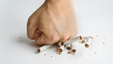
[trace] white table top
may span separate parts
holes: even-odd
[[[43,0],[4,0],[0,0],[0,64],[113,64],[113,42],[112,40],[113,36],[112,32],[113,34],[113,0],[75,0],[75,8],[77,17],[78,31],[79,31],[78,35],[88,36],[90,35],[94,37],[92,44],[88,49],[83,46],[85,45],[83,45],[80,47],[75,55],[67,54],[67,52],[64,53],[60,55],[57,55],[56,48],[57,50],[57,46],[53,46],[45,51],[39,54],[36,53],[36,51],[38,47],[35,43],[32,43],[35,41],[32,41],[27,38],[26,31],[26,25],[28,17],[45,1]],[[45,53],[46,55],[46,56],[44,55]],[[96,55],[95,53],[96,51]],[[96,37],[97,36],[99,37]],[[106,44],[103,44],[104,43]]]

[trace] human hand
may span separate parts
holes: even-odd
[[[68,39],[72,37],[77,35],[78,30],[77,28],[76,17],[74,7],[73,0],[46,0],[42,6],[38,9],[29,17],[27,25],[27,32],[28,38],[34,40],[35,38],[35,42],[39,45],[52,44],[59,42],[60,41],[66,42],[65,41]]]

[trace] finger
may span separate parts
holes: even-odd
[[[32,40],[35,39],[35,33],[38,27],[34,22],[33,20],[28,20],[27,27],[27,34],[28,38]]]
[[[41,34],[37,33],[35,35],[35,42],[39,45],[46,45],[44,44],[48,42],[47,39],[47,37],[43,34],[45,33],[39,33]]]

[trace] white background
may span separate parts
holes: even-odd
[[[32,41],[27,38],[26,31],[26,25],[28,17],[45,1],[43,0],[0,0],[0,64],[113,64],[113,23],[113,0],[74,0],[76,13],[77,17],[77,21],[78,27],[79,32],[78,35],[84,35],[88,36],[90,35],[94,37],[92,44],[87,50],[84,46],[85,45],[81,45],[77,51],[77,52],[75,55],[67,54],[67,52],[62,53],[64,54],[58,55],[57,56],[56,48],[57,50],[56,45],[39,54],[36,53],[36,51],[38,47],[35,43],[32,43],[35,41]],[[97,52],[96,53],[96,54],[93,53]],[[46,56],[43,55],[46,54]],[[95,36],[97,35],[98,37]],[[102,43],[104,42],[105,44]],[[19,38],[20,37],[22,38]],[[89,55],[90,54],[92,55]]]

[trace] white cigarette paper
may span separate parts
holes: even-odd
[[[90,44],[92,40],[92,38],[87,38],[87,41],[85,45],[86,48],[89,48]]]
[[[71,50],[72,54],[75,54],[77,45],[78,45],[78,42],[75,42],[71,43]]]
[[[43,51],[47,49],[53,45],[45,45],[41,47],[37,50],[38,53]]]

